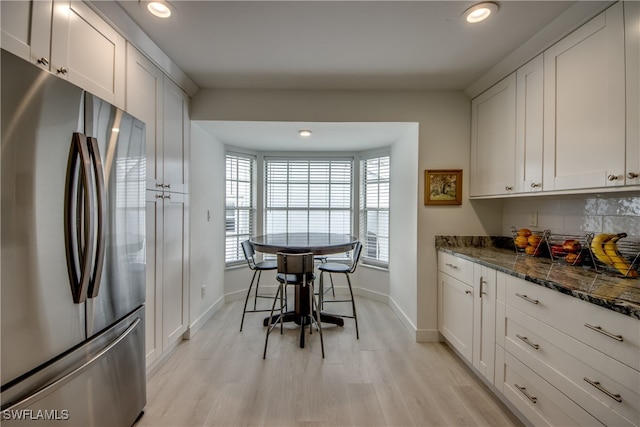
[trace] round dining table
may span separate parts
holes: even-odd
[[[279,252],[296,253],[312,253],[316,256],[321,256],[347,252],[353,249],[359,239],[351,235],[347,234],[312,232],[292,232],[288,233],[275,233],[252,237],[250,241],[256,251],[269,254],[275,254]],[[309,287],[295,286],[295,310],[283,314],[283,322],[294,322],[298,324],[311,322],[309,316],[313,315],[309,302]],[[321,312],[319,321],[340,326],[344,325],[344,318]],[[280,314],[274,314],[274,316],[265,318],[263,322],[264,326],[278,322]],[[304,347],[304,333],[301,333],[300,342],[300,347]]]

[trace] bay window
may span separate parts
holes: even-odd
[[[361,257],[364,264],[376,265],[382,267],[388,267],[389,257],[389,201],[390,179],[390,155],[383,155],[374,157],[365,158],[361,160],[360,171],[361,178],[360,189],[360,240],[363,245],[363,251]]]
[[[255,218],[255,201],[256,197],[255,188],[255,157],[243,154],[230,153],[226,154],[226,193],[225,238],[225,261],[227,265],[244,262],[244,255],[241,248],[240,243],[253,235]]]

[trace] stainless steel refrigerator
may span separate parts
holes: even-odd
[[[1,229],[1,360],[0,421],[2,425],[131,426],[141,414],[146,402],[144,343],[145,253],[145,124],[95,96],[3,50],[0,63],[1,71]]]

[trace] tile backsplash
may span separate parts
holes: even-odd
[[[503,236],[511,236],[511,226],[518,228],[525,227],[535,230],[543,230],[548,229],[557,234],[571,234],[582,235],[590,232],[595,233],[603,232],[610,233],[626,232],[630,239],[640,241],[640,195],[618,194],[607,194],[603,195],[583,195],[536,197],[503,200]],[[538,227],[529,226],[530,213],[538,213]]]

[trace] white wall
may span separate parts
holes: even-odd
[[[224,163],[224,146],[196,124],[192,124],[191,136],[190,185],[190,332],[197,330],[224,301],[224,225],[225,217],[224,200],[224,182],[225,178]],[[201,298],[201,285],[206,285],[205,297]],[[210,217],[206,214],[209,210]]]
[[[424,169],[464,169],[463,179],[468,176],[470,136],[470,100],[462,91],[284,91],[262,90],[201,90],[191,101],[191,120],[208,120],[338,122],[411,122],[419,125],[417,152],[404,142],[393,148],[393,155],[404,159],[400,170],[394,171],[394,178],[402,182],[392,184],[392,191],[400,204],[392,206],[392,216],[399,212],[407,222],[401,224],[392,218],[392,223],[397,231],[391,246],[395,248],[389,277],[392,306],[414,332],[417,340],[437,340],[437,287],[435,234],[496,234],[501,231],[501,202],[491,201],[489,206],[467,201],[468,182],[463,181],[463,202],[462,206],[428,207],[423,206]],[[372,272],[359,268],[358,277]],[[199,168],[192,166],[192,173],[196,174]]]

